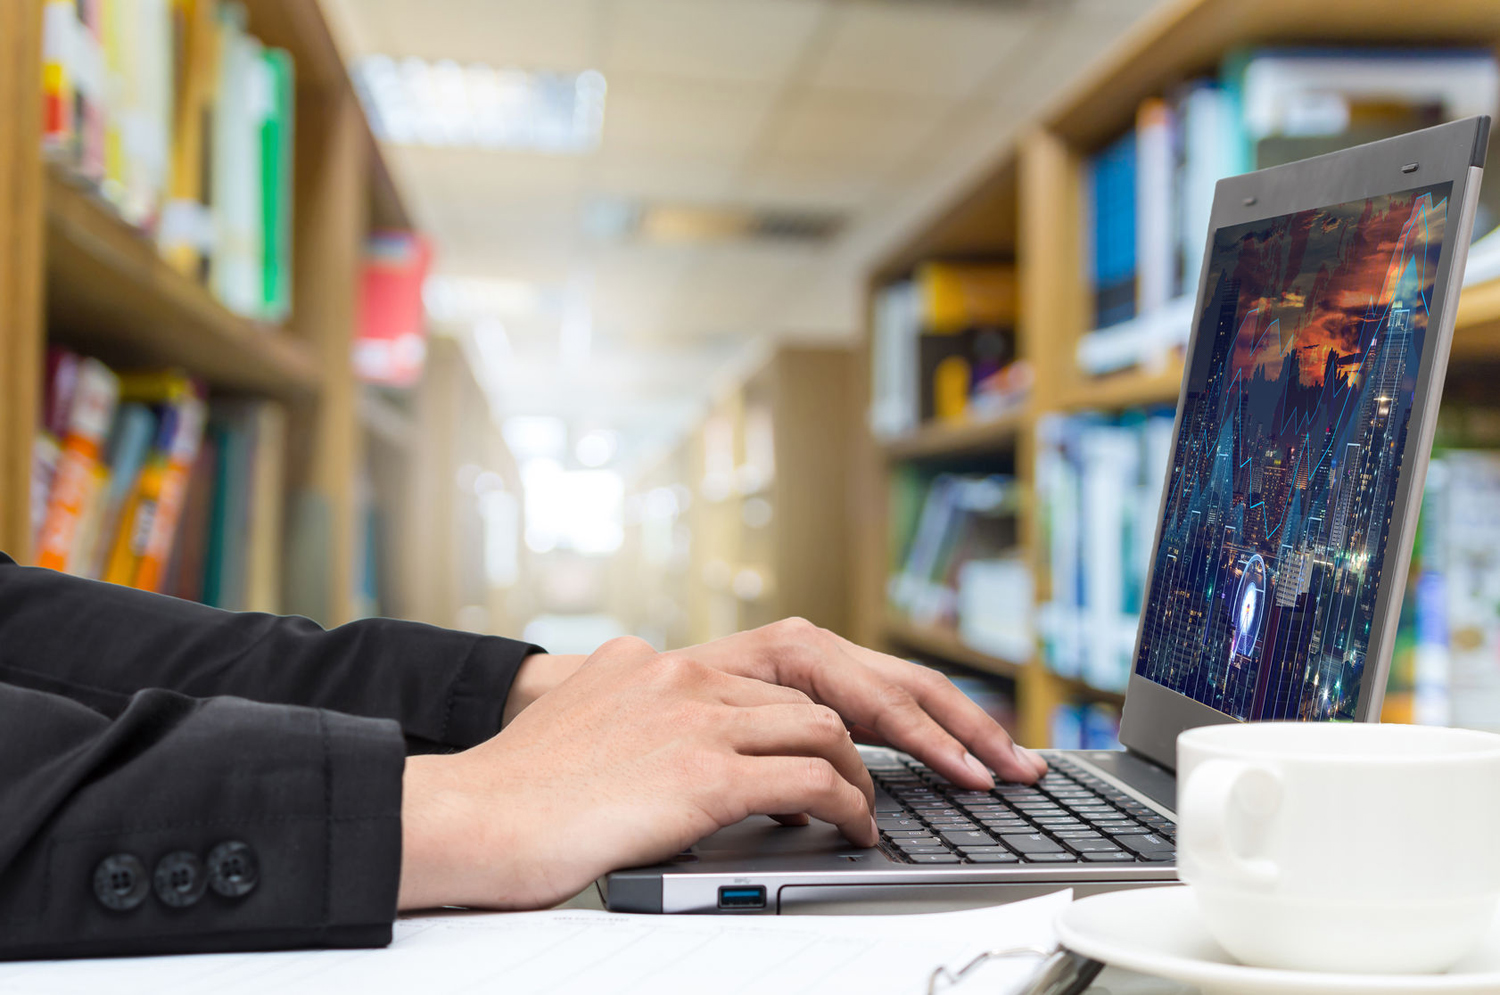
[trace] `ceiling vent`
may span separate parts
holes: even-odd
[[[716,244],[746,242],[821,244],[836,236],[845,224],[844,215],[833,212],[785,209],[674,204],[638,204],[609,200],[594,203],[586,214],[586,228],[591,235],[609,241],[636,241],[657,244]]]

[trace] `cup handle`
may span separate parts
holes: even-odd
[[[1194,769],[1179,794],[1179,850],[1189,852],[1195,861],[1214,872],[1243,886],[1264,890],[1273,887],[1279,878],[1279,869],[1273,861],[1264,857],[1247,857],[1235,852],[1230,843],[1228,832],[1230,810],[1238,794],[1268,814],[1280,806],[1281,782],[1275,771],[1265,767],[1236,760],[1217,758],[1207,760]]]

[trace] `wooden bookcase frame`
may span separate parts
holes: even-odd
[[[296,559],[322,568],[315,577],[300,577],[287,607],[333,625],[352,617],[358,519],[356,482],[361,453],[358,393],[350,358],[363,244],[371,226],[409,228],[409,219],[369,129],[317,0],[245,0],[251,33],[293,54],[296,74],[295,214],[293,311],[285,327],[269,327],[231,314],[202,286],[164,264],[150,240],[116,218],[109,209],[44,161],[41,144],[41,0],[8,0],[0,6],[0,275],[0,548],[22,563],[31,557],[29,517],[31,461],[46,344],[51,338],[119,365],[175,365],[203,379],[214,392],[276,398],[289,403],[288,507],[312,502],[321,508],[320,548]]]
[[[1010,259],[1017,264],[1022,306],[1017,327],[1019,351],[1035,365],[1036,384],[1026,409],[999,421],[958,426],[924,426],[909,436],[877,443],[868,432],[869,348],[863,349],[862,380],[854,392],[858,429],[853,479],[855,611],[853,635],[870,645],[929,657],[1015,680],[1019,741],[1032,747],[1048,746],[1050,716],[1057,705],[1070,700],[1123,700],[1048,671],[1037,651],[1024,660],[1002,660],[968,648],[950,630],[918,628],[888,613],[884,589],[889,560],[886,497],[889,467],[909,460],[940,461],[988,454],[1011,460],[1031,499],[1023,504],[1020,534],[1024,554],[1032,563],[1038,604],[1049,596],[1033,484],[1036,420],[1047,413],[1175,403],[1182,373],[1180,360],[1165,370],[1086,378],[1073,362],[1078,340],[1088,329],[1081,238],[1082,159],[1133,125],[1138,102],[1196,76],[1213,74],[1224,54],[1238,47],[1263,44],[1394,45],[1446,44],[1467,46],[1500,44],[1500,5],[1490,0],[1449,0],[1441,4],[1413,4],[1400,0],[1331,0],[1310,6],[1301,0],[1175,0],[1156,9],[1128,33],[1053,104],[1038,115],[955,203],[886,254],[868,278],[867,330],[877,290],[927,259]],[[1493,374],[1500,358],[1500,279],[1464,290],[1448,380]]]

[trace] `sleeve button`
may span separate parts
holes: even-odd
[[[124,853],[106,857],[96,868],[93,879],[94,894],[102,906],[112,911],[125,912],[137,908],[144,900],[150,888],[149,878],[145,867],[139,858],[132,854]]]
[[[153,880],[156,895],[165,905],[176,908],[187,908],[197,903],[204,893],[208,883],[201,860],[197,855],[189,851],[175,851],[161,858],[155,869]]]
[[[254,850],[248,845],[239,841],[227,841],[213,848],[208,857],[208,885],[218,894],[227,898],[240,898],[252,891],[258,883],[258,863]]]

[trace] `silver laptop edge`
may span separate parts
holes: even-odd
[[[1366,659],[1355,715],[1360,722],[1378,720],[1453,335],[1456,305],[1473,225],[1489,128],[1488,118],[1473,118],[1298,162],[1221,180],[1216,188],[1191,337],[1172,435],[1175,449],[1181,430],[1190,372],[1199,349],[1209,347],[1204,308],[1215,233],[1224,228],[1447,182],[1451,183],[1450,204],[1459,204],[1457,223],[1441,247],[1428,313],[1437,317],[1425,336],[1391,518],[1397,541],[1386,543]],[[671,863],[613,873],[604,882],[610,909],[639,912],[706,912],[718,910],[721,887],[764,886],[769,899],[763,911],[884,912],[884,901],[904,911],[972,906],[1020,899],[1071,886],[1077,895],[1176,881],[1171,864],[910,865],[897,862],[880,851],[849,848],[832,828],[816,823],[791,835],[773,829],[769,820],[755,818],[715,834]],[[1121,751],[1078,751],[1054,754],[1106,781],[1164,815],[1172,816],[1176,736],[1187,728],[1236,720],[1224,713],[1135,673],[1147,614],[1142,611],[1120,730]],[[1150,590],[1171,491],[1165,486],[1144,590]]]

